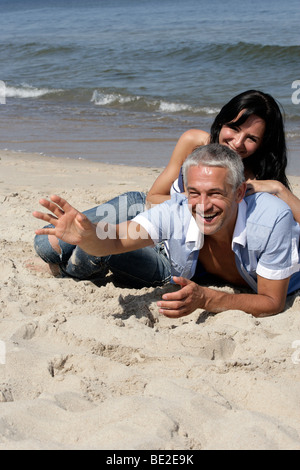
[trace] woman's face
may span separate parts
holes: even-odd
[[[223,126],[220,132],[219,139],[219,143],[228,147],[235,151],[244,159],[255,153],[262,144],[266,126],[265,121],[261,118],[255,115],[251,115],[243,124],[237,126],[233,123],[237,122],[244,112],[245,111],[241,111],[234,121],[224,125]]]

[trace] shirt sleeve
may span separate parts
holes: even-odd
[[[170,217],[171,209],[170,200],[156,206],[150,210],[140,214],[132,220],[134,222],[142,226],[148,233],[152,240],[156,244],[168,240],[170,236]]]
[[[266,246],[258,261],[257,270],[257,274],[267,279],[274,280],[281,280],[289,278],[291,275],[300,270],[299,257],[299,226],[294,219],[291,211],[285,211],[277,220],[271,232]]]

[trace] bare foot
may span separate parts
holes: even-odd
[[[35,258],[35,259],[28,260],[24,263],[24,267],[29,270],[36,273],[41,273],[50,274],[54,276],[55,277],[61,277],[61,274],[59,266],[54,264],[48,264],[43,261],[39,258]]]
[[[59,266],[58,265],[49,263],[48,266],[49,269],[51,273],[54,277],[61,277],[61,271]]]

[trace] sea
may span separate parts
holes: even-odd
[[[289,156],[288,174],[300,175],[300,0],[225,0],[47,0],[0,0],[0,149],[37,153],[41,155],[90,160],[112,164],[151,167],[165,167],[181,134],[192,127],[208,131],[217,113],[234,96],[249,89],[261,90],[272,95],[280,104],[284,113]]]

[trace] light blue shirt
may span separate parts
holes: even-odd
[[[288,294],[300,289],[299,238],[300,227],[295,221],[288,205],[281,200],[267,193],[258,193],[247,197],[239,204],[237,219],[232,241],[232,249],[235,254],[237,268],[242,277],[253,290],[257,293],[257,275],[272,280],[281,280],[291,277]],[[152,239],[154,243],[165,242],[167,251],[172,267],[172,276],[181,276],[191,280],[195,274],[199,255],[204,242],[204,237],[190,211],[187,198],[183,195],[173,195],[171,200],[155,207],[137,216],[134,221],[144,227]]]

